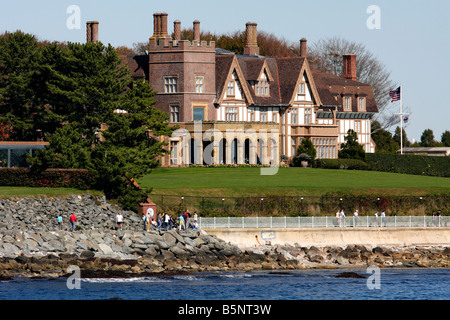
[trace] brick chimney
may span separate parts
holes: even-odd
[[[94,43],[98,42],[98,32],[99,22],[97,21],[90,21],[86,22],[86,41],[89,42],[94,42]]]
[[[193,29],[194,41],[200,41],[200,21],[196,20],[194,21],[193,22]]]
[[[168,14],[166,13],[155,13],[153,14],[154,18],[154,32],[152,38],[170,38],[170,37],[167,31],[167,18]]]
[[[300,41],[300,57],[302,58],[306,58],[307,54],[307,42],[306,38],[302,38]]]
[[[179,20],[175,20],[174,23],[174,40],[179,41],[181,40],[181,22]]]
[[[344,55],[343,56],[343,76],[344,78],[356,81],[357,80],[356,67],[356,55],[354,54],[346,54]]]
[[[301,38],[300,41],[300,58],[306,58],[307,49],[306,44],[306,40],[305,38]]]
[[[259,48],[257,44],[257,25],[258,24],[250,22],[246,23],[246,45],[244,48],[244,55],[259,55]]]

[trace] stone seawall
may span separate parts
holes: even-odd
[[[450,250],[445,246],[401,246],[337,245],[316,246],[303,243],[261,245],[248,247],[240,247],[233,242],[204,230],[173,230],[161,231],[154,228],[145,232],[139,215],[129,212],[124,212],[124,230],[116,230],[115,217],[120,208],[107,203],[104,199],[86,195],[80,196],[74,195],[66,198],[41,198],[5,199],[0,200],[0,280],[6,280],[16,276],[39,277],[52,277],[67,276],[68,267],[75,265],[80,267],[82,277],[127,277],[203,271],[214,271],[279,270],[309,268],[361,267],[373,264],[381,266],[410,267],[449,267]],[[77,215],[79,229],[73,232],[69,231],[68,218],[73,211]],[[61,231],[56,220],[59,214],[63,215],[64,223]]]

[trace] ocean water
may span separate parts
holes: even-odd
[[[39,279],[15,278],[11,281],[0,281],[0,300],[180,300],[318,300],[450,300],[450,269],[378,269],[378,271],[370,271],[366,269],[348,270],[364,278],[346,278],[336,277],[346,270],[300,270],[281,272],[262,271],[254,272],[219,272],[197,273],[189,275],[176,275],[165,277],[151,277],[120,279],[82,279],[78,282],[72,279],[63,278],[53,279]]]

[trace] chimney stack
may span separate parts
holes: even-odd
[[[193,29],[194,39],[192,40],[196,41],[200,41],[200,21],[196,20],[193,23]]]
[[[343,76],[344,78],[356,81],[357,80],[356,67],[356,55],[354,54],[346,54],[344,55],[343,56]]]
[[[98,30],[99,22],[97,21],[90,21],[86,22],[86,41],[95,43],[98,42]]]
[[[169,38],[169,36],[167,30],[167,18],[168,14],[166,13],[155,13],[153,14],[154,18],[154,33],[152,37],[153,38]]]
[[[306,58],[307,54],[307,42],[306,38],[302,38],[300,41],[300,57],[302,58]]]
[[[259,55],[259,48],[257,44],[257,25],[258,24],[250,22],[246,23],[246,45],[244,48],[244,55]]]
[[[181,40],[181,22],[179,20],[175,20],[174,23],[174,40],[179,41]]]

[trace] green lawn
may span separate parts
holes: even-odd
[[[157,168],[150,174],[137,181],[143,187],[153,187],[152,193],[157,194],[220,196],[299,195],[307,196],[318,195],[333,191],[338,192],[342,191],[365,194],[417,195],[435,193],[448,193],[450,189],[450,179],[446,178],[367,171],[300,168],[279,168],[278,173],[274,175],[260,175],[260,168],[253,167],[215,168],[196,167],[192,168]]]

